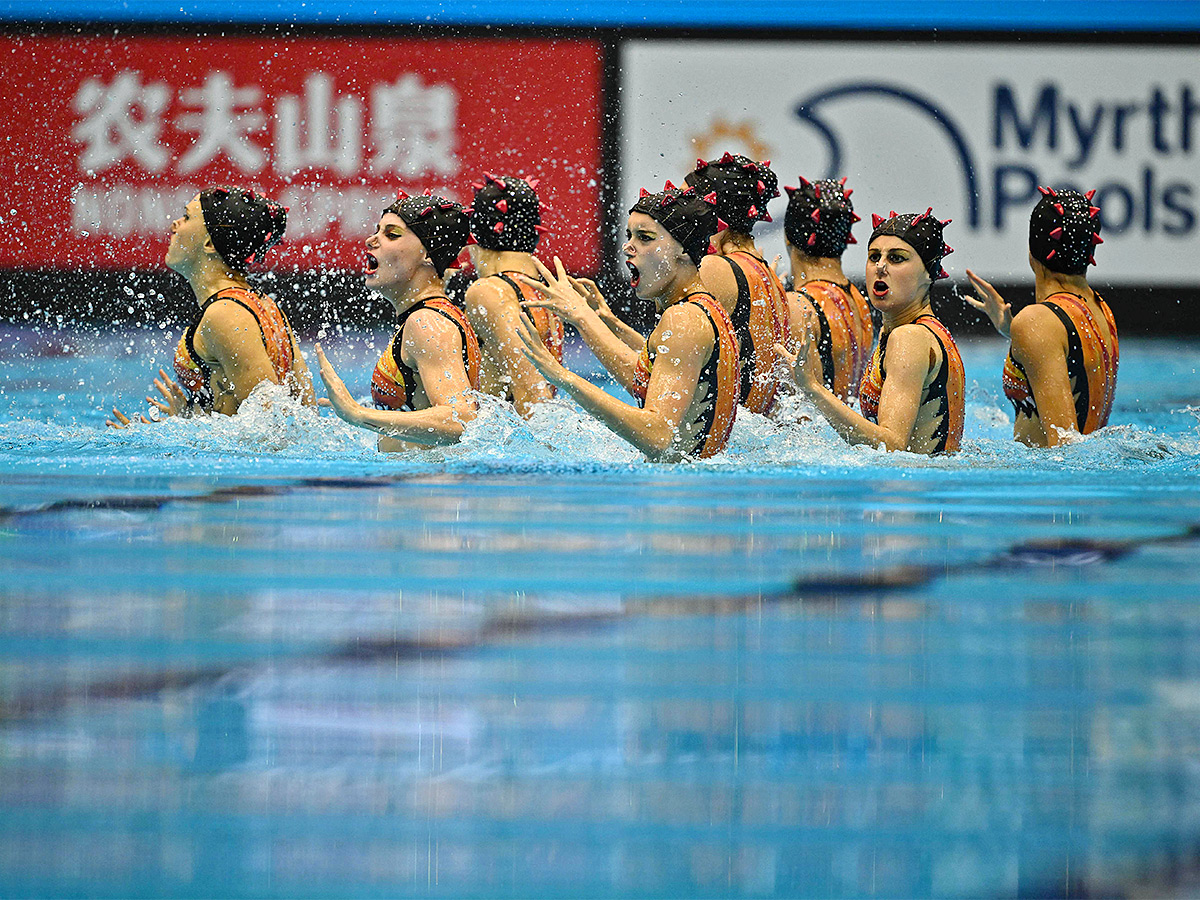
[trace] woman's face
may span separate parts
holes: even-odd
[[[872,305],[882,311],[900,309],[927,296],[932,281],[921,258],[910,244],[893,235],[881,235],[869,244],[866,268],[866,284]]]
[[[382,216],[376,229],[366,240],[365,282],[368,287],[381,291],[392,287],[403,288],[412,281],[417,271],[425,264],[427,253],[421,241],[400,216],[389,212]]]
[[[659,223],[644,213],[633,213],[629,216],[626,234],[627,240],[622,249],[632,276],[632,284],[636,296],[642,299],[657,299],[665,295],[678,276],[681,263],[686,257],[682,245]]]
[[[171,223],[170,230],[170,238],[164,261],[168,267],[185,275],[193,269],[202,256],[209,236],[204,223],[199,193],[186,206],[182,215]]]

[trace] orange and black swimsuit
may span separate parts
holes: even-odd
[[[916,317],[913,324],[920,324],[929,330],[942,349],[942,363],[937,374],[921,398],[919,408],[932,401],[938,404],[938,422],[933,435],[936,441],[933,453],[954,453],[960,448],[965,419],[965,374],[960,353],[948,329],[932,315],[927,314]],[[885,366],[886,346],[890,332],[883,332],[858,389],[860,408],[866,418],[877,423],[879,403],[886,374]]]
[[[523,311],[530,317],[543,343],[558,362],[562,363],[564,346],[565,332],[562,320],[558,315],[544,308],[536,307],[523,307]],[[541,299],[535,289],[515,280],[511,275],[524,273],[505,271],[495,275],[514,289],[518,302]],[[506,399],[511,403],[513,399],[510,385]],[[556,389],[551,385],[551,396],[556,396]]]
[[[824,280],[816,280],[806,283],[797,293],[812,305],[820,322],[821,333],[817,345],[822,366],[824,385],[843,400],[848,400],[860,383],[870,357],[874,331],[870,308],[862,294],[851,283],[841,284]],[[844,347],[848,369],[838,370],[835,351]]]
[[[1082,297],[1062,291],[1042,302],[1058,316],[1068,335],[1067,370],[1071,385],[1079,433],[1087,434],[1107,424],[1113,406],[1119,358],[1119,350],[1115,321],[1108,305],[1096,294],[1095,299],[1107,324],[1110,342],[1103,337],[1093,314]],[[1018,415],[1023,414],[1031,418],[1037,415],[1037,406],[1024,369],[1012,356],[1011,349],[1003,368],[1003,389]]]
[[[740,394],[739,361],[737,337],[730,319],[721,305],[708,293],[696,292],[685,297],[681,302],[692,303],[700,307],[708,319],[714,334],[714,348],[701,370],[697,391],[703,392],[706,408],[703,418],[703,428],[697,432],[693,446],[682,449],[685,455],[694,455],[705,458],[720,452],[727,446],[732,431]],[[639,407],[644,407],[656,353],[647,341],[639,357],[634,380],[629,392],[637,399]]]
[[[214,399],[211,386],[212,370],[200,357],[195,348],[194,341],[196,331],[208,307],[217,300],[230,300],[250,312],[258,324],[265,349],[279,383],[284,383],[292,372],[294,363],[292,330],[286,316],[272,300],[243,288],[224,288],[206,300],[194,322],[187,329],[177,345],[174,363],[174,369],[179,382],[189,395],[190,403],[206,409],[211,408]]]
[[[741,394],[743,405],[753,412],[765,415],[770,413],[775,404],[780,384],[774,345],[779,343],[792,350],[792,342],[786,292],[774,271],[761,259],[746,251],[736,251],[722,257],[729,263],[738,286],[738,299],[731,319],[737,333],[741,363]]]
[[[451,321],[460,330],[462,341],[462,359],[471,388],[478,391],[480,383],[480,350],[474,331],[462,310],[444,297],[431,297],[419,301],[398,317],[396,330],[375,367],[371,382],[371,393],[377,408],[396,410],[412,409],[411,402],[416,390],[416,372],[402,362],[401,345],[404,328],[409,318],[418,311],[426,309],[438,313]]]

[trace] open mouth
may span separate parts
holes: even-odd
[[[635,265],[631,262],[627,260],[626,264],[631,273],[631,284],[634,288],[637,286],[640,280],[640,274]]]
[[[887,293],[889,289],[888,284],[882,280],[876,280],[873,284],[872,291],[875,296],[880,297]]]
[[[371,273],[378,269],[379,263],[376,257],[370,253],[366,253],[366,264],[365,266],[366,272]]]

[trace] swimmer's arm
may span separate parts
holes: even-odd
[[[926,339],[927,331],[919,327],[903,326],[894,330],[889,339],[885,362],[887,373],[879,403],[878,424],[872,422],[846,405],[822,383],[820,374],[807,365],[794,367],[796,382],[801,391],[810,399],[839,435],[850,444],[866,444],[876,447],[882,445],[889,451],[908,449],[918,414],[925,380],[930,370],[931,339]],[[785,351],[780,354],[794,361],[796,356]],[[776,344],[776,353],[785,349]]]
[[[704,359],[711,351],[711,335],[704,335],[707,324],[698,310],[673,307],[663,315],[662,324],[672,337],[662,339],[663,349],[656,361],[648,388],[646,407],[642,409],[622,402],[600,388],[557,363],[541,344],[528,320],[524,322],[521,333],[529,358],[553,383],[572,396],[581,407],[654,461],[672,458],[683,418],[694,396]]]
[[[518,331],[521,313],[518,301],[510,296],[506,286],[502,288],[491,280],[481,280],[473,283],[466,291],[465,306],[470,322],[485,344],[500,357],[497,361],[508,378],[515,408],[521,416],[528,417],[534,405],[551,398],[551,386],[524,356]]]
[[[233,402],[234,412],[261,381],[278,382],[274,369],[263,345],[260,329],[253,315],[242,307],[230,300],[216,300],[206,311],[195,333],[194,346],[199,356],[221,372],[222,380],[232,388],[227,395]]]
[[[589,305],[585,296],[573,286],[559,258],[554,257],[556,272],[552,273],[539,260],[533,259],[546,284],[518,274],[517,278],[536,289],[542,300],[525,302],[523,306],[539,306],[552,310],[573,326],[602,365],[626,390],[630,390],[635,381],[641,343],[636,350],[614,334]]]
[[[590,307],[595,311],[602,321],[616,337],[639,354],[645,343],[645,337],[615,314],[594,281],[584,278],[571,278],[571,282],[586,298]]]
[[[1024,368],[1033,396],[1045,440],[1044,446],[1053,447],[1063,442],[1062,432],[1077,432],[1077,420],[1066,361],[1067,350],[1066,331],[1058,317],[1046,307],[1035,304],[1024,309],[1013,320],[1011,335],[1011,352],[1014,359]]]

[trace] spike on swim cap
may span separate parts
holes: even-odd
[[[473,211],[470,220],[471,231],[480,247],[491,250],[504,251],[534,252],[540,236],[537,226],[541,224],[541,205],[532,185],[537,179],[524,179],[512,176],[485,173],[485,184],[476,189],[472,204]]]
[[[729,228],[735,232],[750,235],[757,221],[770,221],[766,202],[780,195],[777,176],[770,168],[769,160],[757,162],[747,157],[726,152],[717,161],[698,160],[697,168],[686,176],[685,182],[702,195],[715,194],[718,215],[729,224]]]
[[[825,179],[814,183],[800,177],[801,187],[790,195],[784,222],[785,237],[792,246],[805,248],[808,255],[821,258],[840,258],[850,240],[851,227],[856,219],[852,205],[843,189],[844,180]]]
[[[931,207],[923,213],[892,214],[889,218],[877,222],[871,236],[871,242],[884,235],[895,236],[912,247],[925,265],[926,270],[934,281],[948,277],[941,264],[944,257],[953,251],[943,239],[944,224],[934,217]]]
[[[647,216],[659,223],[682,247],[692,262],[698,266],[708,252],[711,236],[722,230],[722,224],[712,205],[694,192],[683,192],[676,187],[662,192],[641,196],[638,201],[630,210],[630,214],[639,213]]]
[[[419,239],[440,278],[461,252],[470,237],[469,220],[461,205],[442,197],[430,194],[399,199],[385,210],[384,214],[391,213],[402,219]]]
[[[1033,258],[1055,272],[1071,275],[1084,275],[1092,259],[1093,249],[1099,241],[1100,220],[1091,212],[1093,208],[1086,194],[1067,189],[1057,190],[1047,189],[1031,212],[1029,230],[1029,252]]]
[[[241,272],[246,266],[280,241],[286,229],[287,210],[278,203],[250,190],[217,187],[200,192],[200,202],[204,224],[215,249],[227,266]]]
[[[885,218],[875,213],[872,213],[872,222],[873,228],[878,228],[885,220]]]

